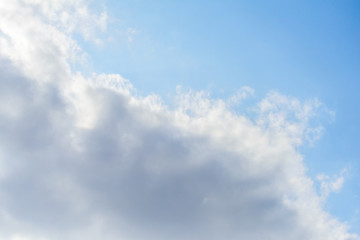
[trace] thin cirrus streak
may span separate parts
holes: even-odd
[[[84,1],[0,1],[0,80],[0,239],[22,240],[39,239],[129,239],[277,239],[342,240],[359,239],[357,235],[348,233],[347,226],[323,210],[324,197],[316,193],[311,179],[307,176],[298,147],[311,137],[310,132],[320,133],[321,126],[310,126],[309,119],[319,114],[332,114],[317,100],[302,102],[275,92],[269,93],[254,109],[257,115],[254,119],[234,112],[226,100],[213,99],[205,92],[179,91],[174,98],[174,107],[169,107],[157,95],[139,96],[129,81],[116,74],[95,74],[89,78],[71,66],[85,54],[71,36],[73,31],[79,31],[85,38],[100,41],[94,33],[106,30],[106,13],[94,14]],[[243,98],[254,91],[246,86],[246,93],[230,99]],[[329,186],[323,196],[331,191]],[[340,188],[339,182],[334,188]]]

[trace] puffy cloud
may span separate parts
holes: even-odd
[[[277,239],[341,240],[360,239],[357,235],[348,233],[346,224],[340,222],[323,210],[323,198],[316,193],[312,181],[307,175],[297,148],[312,128],[310,121],[321,109],[321,104],[316,100],[304,102],[272,92],[256,106],[258,117],[254,120],[232,111],[226,101],[211,98],[207,92],[179,92],[174,99],[174,107],[168,107],[157,95],[139,96],[129,81],[116,74],[110,75],[100,74],[87,78],[73,71],[71,62],[79,52],[76,42],[71,37],[69,31],[56,22],[70,9],[89,9],[82,1],[14,1],[7,3],[0,1],[0,60],[0,239],[47,239],[51,240],[70,239],[122,239],[126,240],[149,239]],[[89,19],[85,17],[78,25],[81,30]],[[336,181],[331,186],[340,186]]]

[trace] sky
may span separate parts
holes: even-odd
[[[360,5],[358,1],[219,1],[69,0],[0,0],[0,240],[120,239],[124,240],[207,239],[239,239],[258,240],[263,239],[360,240],[360,145],[358,77],[360,73]]]

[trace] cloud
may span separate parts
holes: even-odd
[[[242,102],[242,101],[250,96],[254,95],[254,89],[251,88],[247,86],[243,86],[237,91],[235,95],[231,96],[228,101],[230,105],[231,104],[238,104]]]
[[[320,184],[320,188],[321,198],[322,198],[324,202],[328,196],[332,193],[334,192],[336,193],[340,191],[344,184],[345,180],[345,176],[347,172],[347,170],[346,168],[342,170],[339,175],[334,175],[336,176],[331,177],[325,174],[321,174],[317,175],[316,179],[318,180]]]
[[[27,0],[23,1],[14,1],[18,2],[22,5],[27,4],[30,8],[35,14],[58,28],[68,34],[76,31],[82,34],[86,40],[91,40],[100,41],[96,36],[96,32],[100,30],[100,31],[105,32],[107,29],[108,16],[105,10],[98,14],[93,13],[88,6],[84,0],[56,0],[52,1],[34,0]]]
[[[72,63],[81,51],[66,29],[56,23],[69,8],[89,9],[83,1],[13,1],[9,4],[0,0],[0,64],[0,239],[48,239],[52,240],[69,239],[122,239],[127,240],[150,239],[250,239],[277,239],[342,240],[359,239],[357,235],[348,233],[346,224],[340,222],[324,211],[322,197],[316,193],[311,179],[307,176],[298,147],[312,127],[309,121],[321,111],[321,104],[316,100],[304,102],[272,92],[256,106],[258,116],[256,121],[233,112],[225,100],[211,98],[207,92],[179,92],[174,99],[174,107],[167,106],[157,95],[139,96],[130,82],[119,75],[95,74],[88,78],[73,70]],[[90,20],[86,17],[77,25],[81,30]]]

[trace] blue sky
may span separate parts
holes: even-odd
[[[0,240],[120,239],[129,240],[201,239],[296,240],[358,240],[360,233],[360,113],[358,92],[360,71],[360,1],[207,1],[81,0],[15,0],[11,2],[0,0]]]
[[[303,146],[301,150],[310,175],[314,176],[319,173],[336,174],[343,168],[349,168],[346,182],[341,192],[329,197],[327,208],[342,220],[350,222],[355,219],[353,227],[359,233],[359,214],[355,212],[359,207],[360,178],[359,173],[360,152],[359,143],[360,130],[359,125],[360,119],[358,85],[360,73],[360,17],[358,13],[360,6],[359,1],[332,1],[328,2],[314,1],[182,1],[106,1],[106,7],[113,22],[109,25],[109,34],[114,40],[100,47],[90,43],[85,43],[85,48],[93,54],[90,62],[98,71],[110,73],[118,72],[132,81],[139,92],[159,94],[164,97],[174,94],[177,85],[198,90],[208,90],[214,97],[226,98],[244,85],[255,89],[255,99],[260,99],[271,89],[300,99],[317,98],[336,114],[335,120],[324,119],[326,127],[323,137],[312,146]],[[134,32],[131,43],[115,31],[121,31],[126,35],[127,28]]]

